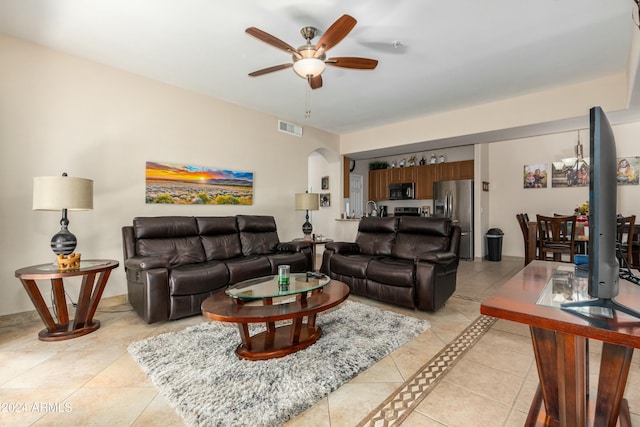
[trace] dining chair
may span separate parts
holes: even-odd
[[[550,217],[536,214],[537,221],[539,245],[539,259],[544,260],[562,261],[573,263],[576,249],[575,240],[575,234],[577,218],[575,215],[571,216],[554,216]],[[564,254],[569,256],[568,261],[561,259]],[[549,259],[549,254],[553,256]]]
[[[638,231],[637,229],[631,245],[632,247],[632,261],[630,265],[630,267],[635,268],[640,270],[640,233],[636,232]]]
[[[525,258],[525,267],[529,263],[535,258],[535,253],[533,257],[532,257],[529,250],[529,226],[528,222],[529,222],[528,214],[524,213],[515,214],[523,235],[524,246]]]
[[[625,217],[620,215],[617,218],[616,242],[620,244],[620,250],[622,255],[626,260],[629,266],[635,266],[634,258],[633,254],[634,250],[635,232],[635,215]]]

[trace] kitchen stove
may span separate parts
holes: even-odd
[[[420,208],[418,207],[395,207],[394,210],[394,216],[420,216]]]

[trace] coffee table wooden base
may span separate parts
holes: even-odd
[[[321,327],[315,325],[316,319],[316,314],[327,310],[338,305],[347,299],[350,291],[347,285],[338,281],[331,281],[323,288],[312,291],[310,296],[305,293],[297,295],[296,301],[274,305],[271,298],[266,298],[262,301],[264,305],[252,305],[246,304],[240,299],[228,297],[225,293],[219,292],[206,299],[202,304],[203,315],[214,320],[237,323],[240,333],[241,343],[235,351],[239,358],[251,360],[263,360],[282,357],[308,347],[315,343],[322,333]],[[249,323],[266,323],[266,331],[251,336],[249,330]],[[277,321],[292,321],[275,326]]]
[[[236,353],[240,358],[250,360],[264,360],[282,357],[308,347],[315,343],[322,333],[321,327],[310,327],[305,324],[303,324],[296,342],[292,342],[292,336],[294,333],[294,325],[285,325],[275,328],[274,332],[266,331],[250,337],[250,349],[246,348],[244,343],[240,344],[236,349]],[[243,325],[239,325],[241,329]]]

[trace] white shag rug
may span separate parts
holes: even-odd
[[[133,343],[128,348],[129,352],[171,404],[190,426],[278,426],[306,409],[376,362],[430,327],[429,322],[372,307],[361,303],[346,301],[336,310],[318,314],[317,323],[322,329],[322,335],[314,345],[286,357],[262,361],[238,360],[235,350],[240,341],[238,329],[234,324],[217,322],[205,323],[177,332],[164,334]],[[252,335],[263,328],[251,325]]]

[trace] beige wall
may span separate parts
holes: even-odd
[[[534,125],[550,121],[580,117],[593,105],[599,105],[606,111],[624,110],[627,106],[628,82],[626,72],[586,82],[498,101],[477,106],[412,119],[388,125],[340,135],[342,153],[352,153],[382,148],[477,134],[502,129],[517,128],[521,126]]]
[[[322,149],[326,158],[338,158],[338,136],[306,127],[302,139],[278,132],[276,118],[14,39],[0,35],[0,177],[2,221],[0,226],[3,248],[0,260],[0,315],[32,310],[33,306],[14,274],[16,268],[55,260],[48,241],[59,229],[60,212],[31,211],[32,177],[62,174],[94,179],[94,211],[70,213],[70,229],[78,238],[78,250],[84,259],[107,258],[122,260],[121,227],[131,223],[134,216],[271,214],[276,217],[281,241],[299,236],[305,213],[294,211],[294,193],[307,189],[309,154]],[[254,206],[162,206],[145,204],[144,166],[147,160],[174,162],[254,172]],[[123,266],[113,272],[104,295],[109,296],[126,294]],[[69,295],[76,299],[79,283],[71,280]],[[326,166],[334,178],[333,167],[341,169],[341,163],[335,161]],[[50,292],[48,284],[41,284],[41,290],[48,301]],[[337,179],[331,183],[337,189]]]
[[[573,156],[573,149],[577,142],[577,131],[487,144],[489,155],[489,171],[490,193],[483,193],[489,197],[489,211],[487,228],[497,227],[502,229],[505,233],[503,244],[503,256],[524,256],[523,238],[515,217],[518,212],[525,212],[529,214],[530,219],[534,219],[536,213],[551,215],[555,213],[572,213],[578,204],[588,200],[588,187],[571,188],[524,189],[522,179],[524,165],[530,164],[547,163],[550,171],[552,161]],[[640,156],[640,146],[638,142],[640,135],[640,122],[622,125],[613,126],[618,157]],[[618,186],[618,212],[627,215],[634,214],[640,218],[640,186]],[[584,147],[584,156],[588,158],[589,138],[589,129],[582,129],[579,137]]]

